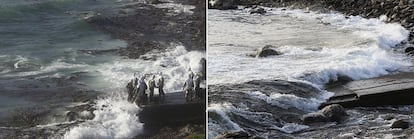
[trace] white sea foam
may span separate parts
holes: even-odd
[[[164,53],[153,53],[159,58],[155,61],[149,61],[137,59],[123,59],[119,58],[112,63],[106,63],[90,67],[89,72],[97,72],[101,78],[98,79],[93,86],[101,86],[101,89],[97,88],[99,91],[106,92],[113,92],[104,95],[101,99],[96,100],[96,108],[98,109],[93,112],[95,115],[94,119],[85,122],[67,132],[64,137],[69,139],[92,138],[130,138],[142,132],[143,123],[139,123],[137,115],[140,108],[133,104],[126,101],[127,92],[126,94],[125,84],[133,78],[133,74],[135,73],[139,75],[148,74],[152,74],[162,72],[165,77],[165,89],[166,93],[173,91],[179,90],[187,77],[186,75],[188,69],[199,69],[198,64],[201,58],[205,57],[205,54],[201,52],[189,52],[182,46],[177,46],[172,49]]]
[[[165,3],[157,4],[154,5],[155,7],[160,8],[164,8],[171,9],[169,13],[166,14],[175,15],[183,13],[188,14],[192,14],[195,12],[191,11],[196,7],[192,5],[185,5],[177,3],[174,3],[176,2],[170,0],[166,0]]]
[[[143,124],[138,122],[138,117],[134,115],[139,112],[139,108],[134,104],[132,104],[123,99],[114,99],[114,97],[110,97],[112,98],[107,98],[97,101],[96,109],[98,110],[94,111],[95,116],[93,120],[87,121],[80,126],[76,127],[72,129],[64,135],[64,138],[70,139],[93,138],[100,138],[104,139],[117,138],[130,138],[142,131]]]
[[[209,118],[208,129],[209,130],[208,135],[210,139],[213,138],[221,133],[225,131],[237,131],[242,130],[239,125],[231,120],[227,115],[227,113],[234,109],[235,109],[235,107],[228,103],[223,103],[225,104],[211,104],[207,109],[208,113],[212,112],[216,113],[219,117],[220,118],[219,121],[215,122],[214,121],[218,119],[216,119],[214,120]]]
[[[330,13],[324,14],[313,12],[308,13],[303,10],[283,10],[279,8],[265,8],[267,11],[266,15],[250,14],[249,9],[224,11],[210,10],[208,22],[209,32],[208,76],[209,84],[241,83],[252,80],[277,79],[292,81],[304,81],[323,90],[325,83],[337,80],[342,76],[357,80],[385,75],[398,70],[412,65],[404,55],[393,51],[397,44],[408,39],[408,31],[398,24],[384,22],[387,17],[383,16],[378,19],[365,19],[359,16],[348,16],[338,13]],[[315,111],[319,105],[333,94],[322,90],[319,98],[303,98],[290,94],[273,93],[268,96],[259,91],[254,92],[245,92],[252,97],[263,100],[269,104],[284,108],[295,108],[305,111]],[[259,58],[253,58],[246,55],[255,53],[255,50],[266,45],[272,45],[274,49],[283,53],[282,55]],[[308,128],[307,126],[291,123],[287,123],[282,127],[275,128],[287,133],[293,133]],[[216,125],[213,130],[220,129],[220,125]]]
[[[259,91],[256,91],[252,92],[247,92],[247,94],[255,98],[261,99],[271,105],[277,106],[286,109],[292,108],[296,108],[304,111],[308,111],[308,112],[317,110],[318,107],[320,103],[324,102],[326,98],[305,98],[299,97],[293,94],[286,94],[274,93],[269,96],[266,95]]]
[[[288,123],[284,124],[284,126],[280,128],[277,128],[277,129],[286,133],[290,133],[289,134],[304,130],[305,129],[309,128],[309,126],[305,125],[303,125],[295,123]]]
[[[251,15],[246,11],[241,11],[221,12],[212,10],[209,23],[209,84],[238,83],[256,79],[304,79],[312,82],[320,86],[332,80],[336,80],[339,76],[347,76],[353,79],[361,79],[374,77],[387,74],[402,67],[411,66],[410,62],[404,61],[404,55],[393,53],[390,49],[402,41],[407,40],[408,35],[408,31],[398,24],[385,23],[380,19],[367,19],[357,16],[346,17],[340,13],[321,14],[313,12],[307,14],[302,10],[290,10],[272,9],[267,16]],[[285,54],[267,58],[257,59],[245,56],[250,53],[254,53],[254,50],[269,44],[275,46],[275,49]],[[328,26],[320,24],[319,22],[330,23]],[[317,47],[321,49],[308,49]]]

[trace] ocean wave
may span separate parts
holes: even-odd
[[[101,99],[96,100],[96,106],[97,110],[94,111],[95,117],[93,120],[89,120],[69,130],[64,137],[69,139],[86,138],[131,138],[138,134],[142,133],[143,127],[143,123],[140,123],[137,116],[140,110],[138,106],[127,101],[126,85],[134,76],[132,75],[140,76],[146,74],[157,74],[161,71],[165,79],[165,87],[164,89],[166,93],[177,90],[181,90],[182,85],[186,79],[189,67],[195,71],[200,68],[198,62],[205,56],[204,52],[188,51],[182,46],[172,46],[172,48],[163,53],[155,52],[149,52],[148,55],[155,55],[160,58],[154,61],[135,59],[119,59],[109,63],[100,64],[92,68],[100,74],[95,86],[103,86],[101,90],[97,90],[104,92],[114,92],[103,94]]]

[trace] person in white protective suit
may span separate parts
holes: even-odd
[[[188,78],[185,82],[183,88],[184,92],[185,90],[185,95],[187,102],[192,101],[194,94],[194,85],[193,76],[192,72],[188,74]]]
[[[200,89],[201,77],[199,73],[197,73],[194,78],[193,80],[194,82],[194,92],[195,96],[194,97],[198,99],[201,99]]]
[[[163,97],[161,98],[165,97],[165,94],[163,89],[164,85],[164,78],[162,74],[162,72],[160,72],[159,75],[160,77],[158,79],[157,85],[159,92],[160,97]]]
[[[145,82],[145,75],[143,75],[138,82],[138,93],[137,91],[138,98],[136,102],[138,105],[143,104],[145,104],[147,100],[147,94],[145,92],[148,87],[147,86]]]
[[[152,75],[152,77],[148,82],[149,97],[149,101],[153,101],[154,92],[155,84],[155,75]]]

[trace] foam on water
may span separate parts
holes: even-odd
[[[201,58],[205,57],[205,53],[193,51],[189,52],[185,50],[184,46],[176,46],[176,47],[164,53],[153,53],[159,58],[155,61],[148,61],[137,59],[124,59],[118,58],[115,62],[98,65],[92,69],[101,73],[101,81],[97,81],[97,84],[101,83],[104,87],[98,91],[108,92],[112,92],[107,94],[103,95],[101,99],[96,100],[96,110],[93,112],[95,115],[94,119],[85,122],[67,132],[64,137],[69,139],[92,138],[130,138],[142,132],[143,124],[139,122],[137,115],[141,109],[134,104],[127,102],[126,84],[133,78],[133,74],[135,73],[139,75],[162,72],[165,77],[165,93],[180,89],[187,76],[186,75],[188,68],[199,69],[198,64]]]
[[[93,120],[88,121],[84,123],[80,126],[72,128],[71,130],[64,135],[64,138],[70,139],[93,138],[100,138],[104,139],[115,138],[129,138],[137,134],[141,133],[143,128],[143,124],[139,122],[138,117],[134,115],[139,112],[139,108],[135,104],[131,104],[121,97],[113,97],[98,100],[96,106],[97,110],[94,111],[95,116]]]
[[[208,121],[209,132],[208,133],[209,138],[213,138],[222,132],[227,131],[237,131],[242,130],[239,125],[231,120],[226,113],[227,113],[233,109],[235,109],[235,107],[228,103],[223,103],[225,104],[212,104],[208,106],[207,110],[209,113],[212,112],[217,113],[220,119],[221,119],[218,123],[212,121],[215,121],[209,118]],[[210,129],[214,129],[215,130],[210,130]]]
[[[296,108],[305,111],[316,111],[320,103],[324,102],[326,98],[304,98],[291,94],[286,94],[274,93],[269,96],[266,95],[259,91],[255,91],[253,92],[248,92],[246,93],[252,97],[260,99],[268,103],[268,104],[280,107],[286,109],[292,108]]]
[[[407,59],[404,54],[393,51],[397,44],[407,40],[409,32],[399,24],[383,22],[388,18],[383,16],[378,19],[365,19],[359,16],[348,16],[338,13],[329,13],[325,14],[313,12],[308,13],[303,10],[283,10],[279,8],[265,8],[267,11],[266,15],[250,14],[248,9],[223,11],[209,10],[209,44],[208,73],[209,84],[241,83],[253,80],[276,79],[305,82],[321,89],[320,98],[304,98],[291,94],[281,94],[276,92],[268,95],[258,91],[246,92],[251,97],[262,100],[269,104],[286,109],[295,108],[307,112],[315,111],[319,105],[334,94],[323,90],[325,84],[337,80],[341,77],[346,77],[357,80],[385,75],[412,65]],[[246,55],[255,53],[255,50],[266,45],[272,45],[274,49],[283,53],[282,55],[259,58],[253,58]],[[273,127],[285,133],[293,133],[308,128],[308,126],[292,123],[284,123],[282,127]],[[212,138],[226,130],[228,125],[238,125],[233,122],[215,123],[209,122],[214,128],[208,128],[214,132],[208,136]],[[241,108],[225,109],[230,107],[217,104],[210,104],[208,109],[217,113],[221,112],[221,117],[230,118],[219,110],[237,110]]]
[[[301,10],[290,10],[272,9],[267,16],[249,15],[247,11],[233,11],[230,13],[220,13],[215,11],[210,15],[212,23],[209,22],[210,37],[209,66],[210,73],[209,76],[209,84],[238,83],[256,79],[275,79],[302,78],[309,75],[313,76],[306,79],[318,85],[322,85],[341,76],[346,76],[356,79],[363,79],[387,74],[400,68],[411,65],[412,64],[404,60],[404,55],[392,53],[389,50],[402,41],[407,40],[408,35],[408,31],[398,24],[393,24],[385,23],[380,19],[367,19],[357,16],[346,17],[342,14],[336,13],[327,14],[307,13]],[[260,59],[253,59],[245,56],[249,53],[254,53],[254,49],[262,47],[267,44],[275,45],[277,50],[281,51],[284,55]],[[301,37],[306,40],[319,40],[315,42],[302,43],[295,45],[296,41],[301,42],[299,37],[291,37],[298,35],[295,31],[304,32]],[[312,28],[321,28],[320,35],[317,33],[311,36],[306,36],[308,31],[319,31]],[[291,26],[288,21],[298,22],[300,30],[296,30],[297,26]],[[330,23],[331,26],[322,26],[318,22]],[[337,37],[332,39],[324,36],[324,34]],[[308,49],[313,47],[320,48],[320,50]],[[234,49],[239,49],[239,51],[231,51]],[[235,17],[231,17],[232,13]],[[334,40],[338,38],[338,42]]]
[[[183,13],[186,14],[191,14],[195,13],[191,10],[195,9],[195,6],[191,5],[185,5],[177,3],[173,3],[175,2],[171,0],[165,0],[164,3],[158,4],[153,5],[158,8],[169,9],[171,10],[166,14],[174,15],[181,14]]]

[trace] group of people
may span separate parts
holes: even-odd
[[[202,78],[200,74],[201,73],[194,74],[189,68],[188,78],[185,82],[183,86],[183,90],[185,91],[185,95],[186,99],[187,102],[198,101],[201,99],[203,99],[203,95],[201,89],[200,90],[200,85]]]
[[[134,102],[140,106],[149,102],[153,102],[157,101],[160,102],[164,101],[165,95],[164,90],[164,78],[161,72],[157,74],[145,74],[138,78],[134,75],[134,79],[129,82],[127,86],[128,92],[128,101],[132,103]],[[205,80],[206,76],[205,77],[206,67],[206,61],[203,57],[199,63],[202,68],[198,73],[194,74],[189,67],[188,73],[188,77],[185,82],[183,86],[183,90],[185,93],[185,97],[187,102],[200,101],[205,97],[205,92],[200,87],[201,80]],[[159,92],[159,97],[154,97],[154,91],[157,87]],[[149,79],[145,81],[148,75]],[[150,95],[146,94],[148,89],[149,94]]]
[[[128,101],[130,102],[134,102],[138,105],[146,104],[146,103],[155,101],[154,96],[154,92],[155,88],[158,88],[159,94],[159,101],[162,101],[165,96],[164,89],[163,91],[164,83],[164,78],[161,72],[160,74],[155,74],[151,75],[150,79],[146,82],[145,81],[147,75],[142,75],[139,79],[136,77],[129,82],[127,86],[128,92]],[[146,91],[147,89],[149,93],[149,97]],[[158,76],[157,80],[156,76]]]

